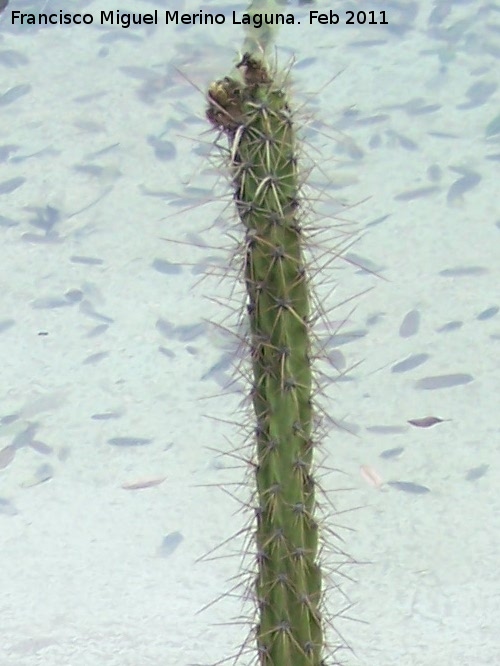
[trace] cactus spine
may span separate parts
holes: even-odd
[[[274,81],[264,63],[246,53],[238,67],[243,71],[243,81],[227,77],[212,84],[208,94],[207,118],[229,138],[231,166],[236,207],[245,231],[244,252],[244,271],[250,327],[249,342],[253,373],[252,400],[256,426],[256,527],[255,538],[258,572],[253,587],[259,617],[255,631],[260,666],[319,666],[323,663],[324,639],[321,611],[322,579],[318,558],[318,525],[315,519],[315,483],[312,476],[313,448],[313,425],[309,282],[304,259],[304,239],[299,217],[299,179],[295,130],[285,93]]]

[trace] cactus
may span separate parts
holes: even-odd
[[[258,659],[261,666],[324,666],[325,639],[322,612],[322,575],[319,562],[315,491],[316,483],[312,474],[314,444],[313,429],[314,412],[312,404],[311,301],[308,275],[304,258],[304,233],[300,221],[299,178],[295,129],[286,95],[260,58],[246,53],[238,66],[243,79],[227,77],[209,87],[207,118],[228,137],[235,205],[244,230],[244,278],[247,295],[247,314],[249,322],[249,347],[253,376],[251,396],[255,421],[256,454],[255,459],[255,546],[258,571],[253,586],[258,618],[255,628]]]

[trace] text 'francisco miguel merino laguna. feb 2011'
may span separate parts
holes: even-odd
[[[182,13],[177,10],[161,12],[157,10],[147,13],[127,13],[117,10],[101,11],[95,15],[91,13],[71,13],[61,10],[57,13],[26,13],[16,10],[11,11],[11,25],[90,25],[96,23],[103,25],[118,25],[125,28],[136,25],[157,25],[162,22],[166,25],[222,25],[228,23],[236,25],[250,25],[258,29],[265,25],[281,25],[290,24],[294,25],[309,24],[335,25],[340,24],[387,24],[385,11],[367,11],[335,13],[332,9],[322,13],[316,10],[307,12],[306,16],[298,18],[292,13],[246,13],[238,14],[234,10],[227,14],[206,12],[202,9],[193,13]]]

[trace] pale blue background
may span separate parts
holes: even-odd
[[[236,329],[243,296],[227,266],[241,233],[233,217],[224,168],[211,146],[214,137],[203,116],[207,84],[229,73],[243,38],[241,26],[164,26],[13,28],[9,10],[37,11],[41,5],[12,1],[0,21],[0,341],[2,356],[0,419],[0,568],[1,666],[205,664],[229,657],[247,637],[237,589],[201,614],[196,611],[232,589],[247,542],[240,535],[200,562],[195,561],[244,527],[246,516],[218,486],[243,480],[245,468],[213,451],[241,449],[242,395],[225,391],[237,344],[205,320]],[[389,27],[306,25],[307,10],[290,5],[301,25],[283,27],[278,36],[277,60],[286,69],[294,56],[292,97],[305,140],[304,165],[316,164],[306,193],[317,211],[310,223],[326,232],[316,237],[318,261],[328,264],[316,281],[331,329],[317,327],[324,340],[346,319],[327,350],[346,375],[326,366],[325,411],[346,429],[331,429],[324,442],[325,466],[343,470],[321,479],[329,495],[342,515],[326,519],[325,526],[345,525],[343,548],[362,564],[341,570],[358,581],[343,588],[355,605],[336,624],[354,651],[338,653],[347,664],[487,666],[498,658],[500,595],[497,566],[500,545],[498,389],[499,323],[500,217],[497,194],[500,132],[490,125],[499,112],[500,17],[489,2],[376,2],[363,9],[386,10]],[[406,481],[430,488],[427,494],[406,493],[389,486],[373,489],[360,474],[360,465],[369,465],[386,481]],[[417,388],[426,376],[469,375],[469,382],[435,391]],[[334,263],[335,234],[355,232],[362,238]],[[406,421],[429,416],[451,419],[428,429],[412,427]],[[420,353],[426,363],[405,372],[392,372],[393,366]],[[135,491],[122,489],[123,484],[166,477],[160,486]],[[140,12],[165,9],[166,3],[129,2],[127,9]],[[120,5],[74,2],[70,7],[94,13]],[[120,436],[152,440],[134,447],[108,443]],[[380,457],[384,450],[404,447],[400,458]],[[361,3],[336,3],[334,10],[361,9]],[[349,603],[329,596],[330,611]],[[178,9],[196,12],[201,6],[186,1]],[[208,2],[204,11],[233,11]],[[230,484],[227,493],[248,497]]]

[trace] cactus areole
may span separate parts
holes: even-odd
[[[263,666],[321,666],[324,655],[323,619],[320,610],[322,599],[322,578],[318,558],[318,524],[315,519],[315,483],[312,476],[313,427],[309,282],[303,255],[304,238],[299,218],[299,178],[294,124],[284,91],[274,82],[265,64],[246,53],[238,66],[243,74],[241,81],[226,76],[209,87],[207,116],[212,124],[227,135],[236,208],[245,230],[244,272],[250,328],[249,340],[253,377],[251,393],[256,425],[256,521],[255,542],[258,572],[253,586],[258,615],[255,631],[259,662]]]

